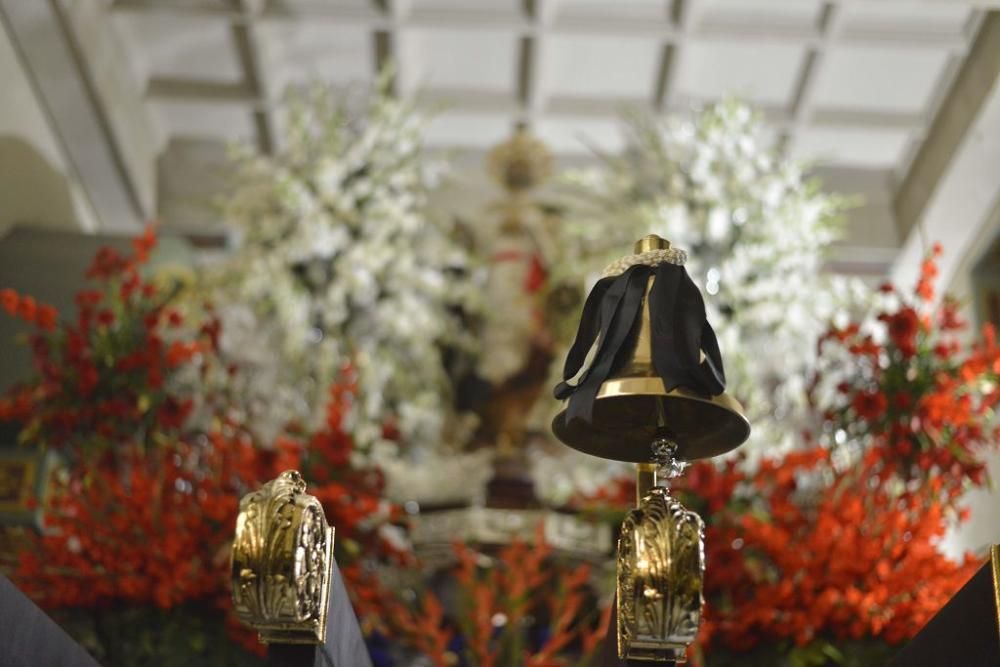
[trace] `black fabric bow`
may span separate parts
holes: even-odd
[[[592,290],[585,303],[577,335],[565,362],[562,381],[553,390],[557,399],[570,399],[565,418],[568,423],[577,417],[591,423],[594,402],[602,384],[625,364],[630,339],[637,334],[649,276],[656,278],[649,293],[653,366],[668,391],[681,387],[709,397],[720,394],[725,390],[725,375],[716,336],[708,321],[701,293],[682,266],[664,262],[654,267],[642,265],[632,266],[620,275],[601,279]],[[570,383],[581,371],[596,340],[597,348],[589,366],[574,383]]]

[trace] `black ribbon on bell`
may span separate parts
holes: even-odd
[[[601,279],[591,292],[585,304],[577,336],[564,364],[563,381],[556,386],[554,393],[559,400],[570,399],[565,418],[591,421],[594,402],[602,384],[626,364],[630,338],[638,333],[649,277],[655,278],[649,292],[653,366],[668,392],[680,386],[708,397],[723,393],[725,389],[725,374],[716,335],[708,321],[702,295],[682,265],[662,262],[655,266],[634,265],[619,275]],[[594,345],[589,367],[583,367]]]

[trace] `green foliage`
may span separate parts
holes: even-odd
[[[706,667],[725,667],[736,665],[743,667],[870,667],[887,664],[898,648],[873,640],[851,641],[844,642],[825,639],[819,639],[805,646],[799,646],[786,642],[758,646],[746,653],[738,653],[714,648],[710,654],[704,656],[703,661]]]
[[[264,664],[261,659],[245,650],[227,636],[223,612],[207,604],[191,604],[167,610],[150,607],[123,606],[110,608],[64,609],[53,612],[53,618],[102,665],[176,667],[253,667]]]

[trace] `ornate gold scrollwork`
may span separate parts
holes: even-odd
[[[697,514],[686,509],[662,487],[653,487],[638,506],[629,512],[624,521],[618,547],[617,617],[619,657],[623,659],[684,661],[687,647],[697,636],[701,615],[704,566],[704,524]]]
[[[285,471],[277,478],[241,499],[232,551],[231,572],[235,611],[240,619],[258,631],[260,641],[267,643],[321,643],[325,640],[334,530],[327,525],[322,506],[316,498],[305,493],[306,485],[298,471]]]

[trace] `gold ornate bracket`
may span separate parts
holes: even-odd
[[[238,617],[258,631],[261,643],[320,644],[325,640],[331,576],[334,530],[327,524],[322,506],[316,498],[305,493],[306,485],[298,471],[287,471],[241,500],[232,552],[231,571],[234,607]]]
[[[630,511],[623,523],[618,548],[617,618],[618,626],[618,650],[620,659],[684,662],[687,648],[697,637],[703,600],[704,551],[703,522],[697,514],[686,509],[672,497],[665,487],[653,487],[643,498],[638,507]]]

